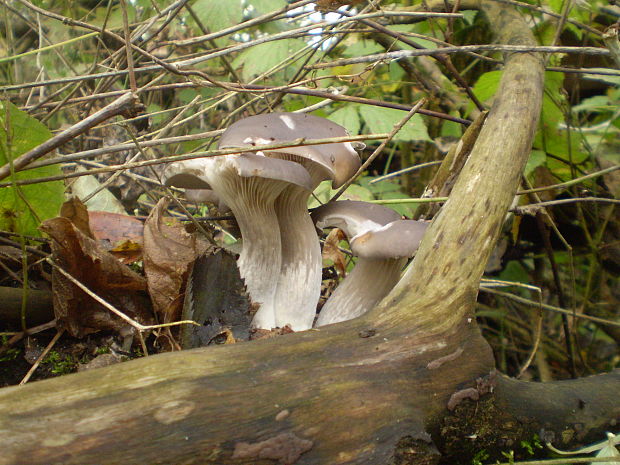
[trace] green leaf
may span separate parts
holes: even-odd
[[[347,105],[338,109],[326,118],[344,127],[348,130],[350,134],[355,135],[359,134],[361,125],[360,118],[359,114],[355,106],[351,105]]]
[[[314,208],[329,201],[339,189],[331,189],[331,181],[323,181],[315,190],[313,194],[309,199],[308,204],[308,208]],[[355,184],[351,184],[339,199],[340,200],[362,200],[366,201],[370,200],[374,200],[372,193],[367,189],[361,186]]]
[[[572,107],[572,111],[577,112],[586,111],[591,112],[608,111],[616,109],[618,105],[614,105],[607,96],[602,95],[598,95],[582,100],[579,104]]]
[[[40,222],[57,215],[64,198],[64,184],[60,181],[4,188],[0,188],[0,229],[27,235],[40,236],[38,229]],[[38,121],[20,110],[9,102],[0,102],[0,164],[3,165],[44,142],[52,136],[48,128]],[[31,179],[62,174],[60,168],[56,166],[48,166],[29,170],[21,171],[11,176],[9,180]]]
[[[241,0],[228,0],[224,1],[218,0],[197,0],[193,6],[197,16],[204,26],[211,32],[216,32],[241,22],[243,18],[243,9]],[[226,42],[226,38],[215,39],[218,44]]]
[[[364,39],[360,39],[351,44],[347,44],[342,53],[343,57],[356,57],[370,55],[385,52],[385,49],[373,41]]]
[[[501,280],[508,281],[526,283],[528,282],[530,278],[528,273],[520,263],[516,261],[509,261],[506,266],[504,270],[500,273],[499,277]]]
[[[474,86],[473,91],[476,96],[481,102],[485,102],[492,98],[497,90],[499,86],[500,80],[502,75],[502,71],[493,71],[482,74]]]
[[[407,37],[408,40],[422,47],[430,49],[435,49],[439,47],[435,42],[417,37]],[[415,32],[415,25],[411,24],[401,24],[399,25],[392,25],[388,28],[394,32],[403,33]],[[415,48],[403,42],[399,42],[398,46],[404,50],[411,50]]]
[[[252,0],[248,3],[256,10],[257,15],[262,15],[283,8],[288,3],[284,0]]]
[[[359,106],[359,111],[362,118],[372,133],[387,133],[391,132],[394,126],[402,120],[406,113],[400,110],[366,105],[364,106]],[[418,140],[431,141],[421,115],[415,114],[401,129],[395,136],[393,140],[409,141]]]
[[[620,86],[620,75],[602,75],[596,74],[586,73],[582,75],[582,79],[586,79],[604,82],[608,84],[616,86]],[[598,70],[607,72],[611,71],[607,68],[592,68],[592,70]]]
[[[537,149],[543,150],[547,153],[576,164],[583,163],[590,155],[580,150],[581,144],[581,137],[579,133],[572,131],[570,134],[570,147],[566,131],[548,127],[541,127],[536,134],[533,146]]]
[[[526,177],[529,177],[537,167],[544,165],[546,160],[546,152],[539,150],[532,150],[525,168],[524,173]]]
[[[542,106],[541,124],[547,125],[551,127],[555,128],[560,121],[564,121],[564,115],[561,106],[565,101],[565,97],[562,91],[564,77],[561,73],[555,72],[545,72],[545,85]]]
[[[261,44],[242,51],[233,62],[234,67],[243,66],[241,74],[243,79],[246,81],[265,72],[278,65],[288,58],[294,53],[305,47],[306,43],[298,39],[285,39]]]

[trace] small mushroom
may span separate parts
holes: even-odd
[[[292,184],[311,193],[313,185],[309,174],[303,167],[295,162],[266,157],[261,153],[248,152],[240,154],[186,160],[170,164],[164,172],[165,184],[188,189],[212,189],[217,195],[232,211],[239,225],[243,239],[243,247],[238,262],[241,276],[244,280],[252,300],[260,304],[252,323],[254,327],[269,329],[276,327],[276,322],[274,306],[275,288],[281,268],[281,254],[280,231],[274,205],[277,198],[286,187]]]
[[[276,326],[281,327],[288,325],[296,331],[312,328],[320,293],[321,279],[321,259],[320,246],[314,225],[308,213],[307,202],[311,191],[298,184],[289,184],[279,195],[274,205],[281,233],[282,262],[275,293],[275,304]],[[300,138],[315,139],[348,136],[346,129],[339,125],[323,118],[301,113],[272,113],[248,117],[232,124],[221,137],[220,148],[237,148],[293,141]],[[313,191],[323,179],[331,179],[334,187],[340,187],[360,166],[360,157],[349,142],[291,147],[260,152],[267,157],[294,162],[304,167],[310,175]],[[272,242],[271,247],[277,246]]]
[[[344,231],[349,241],[353,254],[358,256],[357,263],[351,272],[339,285],[324,305],[315,324],[318,327],[351,319],[359,316],[371,309],[391,290],[398,281],[403,267],[409,258],[413,256],[419,245],[428,223],[412,220],[401,220],[399,214],[385,206],[356,201],[338,201],[320,207],[313,212],[312,217],[318,228],[337,227]]]

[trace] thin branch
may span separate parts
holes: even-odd
[[[19,385],[23,385],[23,384],[27,383],[42,361],[47,355],[53,347],[64,332],[64,329],[59,329],[52,339],[45,348],[20,382]]]
[[[0,188],[8,187],[16,185],[26,185],[65,179],[93,174],[105,173],[120,170],[125,170],[139,167],[148,166],[204,157],[217,156],[244,153],[244,149],[228,149],[213,151],[204,151],[166,157],[155,159],[109,166],[105,168],[94,169],[92,170],[55,176],[43,177],[35,179],[22,179],[11,182],[4,182],[0,183]],[[385,133],[383,134],[376,134],[320,139],[313,139],[305,140],[302,138],[292,141],[283,143],[252,147],[252,151],[263,150],[309,145],[317,145],[342,142],[347,142],[369,140],[381,140],[387,138],[389,134]]]
[[[539,202],[521,206],[518,206],[510,210],[514,213],[520,215],[534,215],[539,211],[545,207],[566,204],[584,202],[592,202],[616,204],[620,204],[620,199],[592,197],[584,197],[580,198],[559,199],[550,201]]]
[[[586,180],[595,178],[612,172],[620,169],[620,165],[613,165],[608,168],[583,176],[562,183],[530,189],[518,191],[516,195],[521,195],[549,190],[566,188],[580,183]]]
[[[319,63],[311,66],[310,69],[321,69],[361,63],[378,62],[388,60],[395,60],[418,56],[432,56],[446,54],[486,51],[495,51],[513,53],[532,53],[536,52],[549,53],[568,53],[583,54],[595,56],[611,56],[608,49],[596,47],[545,46],[494,45],[468,45],[466,46],[444,47],[433,49],[404,50],[337,60],[327,63]]]
[[[441,159],[434,161],[423,163],[405,168],[373,179],[368,184],[373,184],[405,174],[425,168],[438,165],[442,163]]]
[[[583,319],[598,323],[603,325],[610,326],[620,327],[620,322],[605,319],[588,315],[582,313],[578,313],[558,307],[538,302],[512,294],[487,287],[481,286],[480,291],[501,296],[526,305],[534,307],[538,307],[542,306],[543,309],[581,319]]]

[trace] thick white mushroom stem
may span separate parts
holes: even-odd
[[[296,331],[308,330],[312,327],[320,294],[322,275],[322,259],[319,239],[313,222],[309,214],[307,204],[311,191],[295,185],[289,185],[280,195],[275,204],[281,235],[282,263],[275,296],[276,322],[279,327],[289,326]],[[323,180],[331,175],[320,165],[299,155],[280,153],[274,153],[269,155],[277,158],[295,162],[303,166],[311,177],[313,190]]]
[[[295,331],[307,330],[312,327],[320,294],[322,275],[322,263],[320,245],[315,226],[308,213],[307,206],[308,192],[296,187],[289,186],[279,198],[276,204],[276,214],[278,218],[281,235],[282,259],[281,268],[275,295],[276,317],[276,324],[281,327],[288,325]]]
[[[317,327],[348,320],[360,316],[370,310],[389,293],[399,280],[402,270],[408,258],[382,259],[359,258],[353,269],[334,291],[321,310],[315,326]]]
[[[212,178],[211,184],[233,213],[238,223],[243,241],[243,246],[238,262],[241,277],[243,278],[252,301],[261,305],[252,319],[252,327],[270,329],[277,327],[275,315],[275,292],[281,265],[281,244],[278,220],[274,207],[274,201],[288,184],[283,181],[254,177],[218,176]]]

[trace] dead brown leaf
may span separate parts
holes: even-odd
[[[343,278],[346,274],[346,259],[344,254],[339,250],[339,243],[346,238],[345,234],[338,227],[331,230],[326,239],[323,248],[323,259],[327,259],[332,261],[337,272]]]
[[[188,274],[194,261],[210,247],[208,243],[187,232],[182,224],[172,218],[162,216],[169,202],[163,198],[152,211],[144,226],[144,266],[149,292],[154,309],[159,321],[163,323],[176,321],[180,318],[184,292]]]
[[[59,216],[69,219],[74,226],[82,233],[88,237],[93,238],[91,227],[90,228],[89,213],[85,205],[76,197],[72,197],[61,206],[60,214]]]
[[[122,214],[97,211],[92,211],[87,213],[89,214],[90,226],[94,238],[100,242],[102,246],[123,263],[128,264],[134,263],[142,259],[143,232],[144,226],[143,222],[131,216]]]
[[[67,272],[91,291],[131,318],[143,324],[151,324],[153,319],[148,301],[145,294],[147,280],[121,263],[101,247],[93,238],[89,229],[83,230],[87,226],[83,220],[82,206],[74,201],[70,201],[70,213],[71,218],[80,218],[78,227],[69,218],[58,217],[43,222],[40,229],[51,237],[52,254],[55,262]],[[59,328],[65,328],[73,337],[81,337],[87,334],[101,330],[120,330],[127,327],[127,323],[114,315],[54,268],[52,276],[54,311]]]

